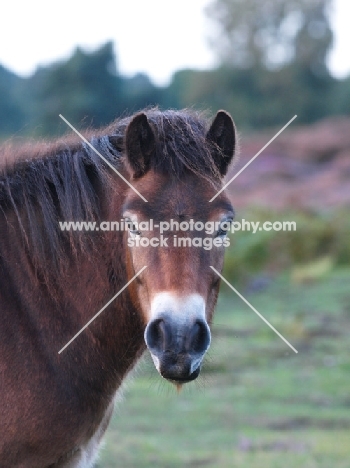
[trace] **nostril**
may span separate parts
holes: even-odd
[[[210,342],[210,333],[208,325],[203,321],[197,320],[192,328],[190,336],[190,345],[193,352],[200,353],[204,353],[208,349]]]
[[[158,319],[149,323],[148,328],[147,326],[145,337],[147,346],[151,350],[160,351],[165,349],[165,325],[163,319]]]

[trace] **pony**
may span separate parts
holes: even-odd
[[[223,186],[223,179],[235,154],[236,132],[231,116],[222,110],[210,121],[200,113],[192,110],[167,111],[151,108],[117,120],[100,131],[88,130],[84,141],[74,134],[54,141],[5,146],[1,151],[0,191],[0,466],[23,468],[84,468],[93,466],[101,439],[109,423],[118,389],[124,379],[147,348],[160,375],[178,387],[197,378],[211,339],[210,328],[221,280],[210,267],[222,272],[225,248],[223,242],[234,211],[224,190],[213,201],[208,202]],[[164,220],[175,222],[215,222],[217,229],[209,235],[213,245],[211,249],[198,247],[195,242],[209,236],[199,228],[180,233],[171,228],[162,234],[159,227]],[[68,221],[111,222],[124,219],[127,229],[111,230],[96,229],[87,231],[62,229],[59,222]],[[103,312],[61,352],[62,347],[103,307]],[[180,248],[172,241],[183,236],[191,242]],[[152,219],[154,230],[143,228],[142,222]],[[153,246],[151,240],[163,235],[162,244]],[[118,298],[110,301],[119,292]]]

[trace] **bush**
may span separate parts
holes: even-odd
[[[245,215],[245,219],[256,222],[273,221],[296,221],[296,231],[258,231],[254,234],[248,231],[238,231],[230,235],[231,245],[226,252],[224,274],[229,281],[245,281],[258,272],[273,273],[289,271],[294,267],[307,265],[326,257],[330,259],[333,265],[343,265],[350,264],[350,244],[349,240],[350,220],[345,210],[339,210],[333,213],[323,214],[312,213],[304,211],[290,211],[282,215],[277,213],[261,209],[251,209]]]

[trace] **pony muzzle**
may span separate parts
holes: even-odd
[[[184,320],[177,316],[174,316],[168,313],[163,313],[150,321],[145,330],[145,341],[150,352],[156,368],[162,377],[177,384],[181,384],[189,382],[196,379],[199,375],[202,361],[205,353],[209,347],[211,338],[208,325],[202,317],[191,317]]]

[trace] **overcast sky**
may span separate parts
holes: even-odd
[[[38,65],[44,65],[69,56],[78,44],[91,50],[110,40],[114,42],[119,64],[119,70],[122,74],[131,75],[139,71],[145,72],[158,84],[166,84],[174,71],[183,68],[208,68],[215,65],[215,57],[208,44],[208,39],[212,25],[205,15],[203,10],[210,0],[179,0],[175,2],[162,0],[99,0],[95,3],[78,0],[61,0],[57,3],[40,0],[31,0],[27,2],[3,2],[1,9],[0,40],[0,63],[18,74],[27,75],[33,72]],[[350,30],[349,26],[350,8],[350,0],[334,0],[335,7],[332,19],[336,34],[335,46],[330,58],[330,65],[333,73],[340,77],[350,73]]]

